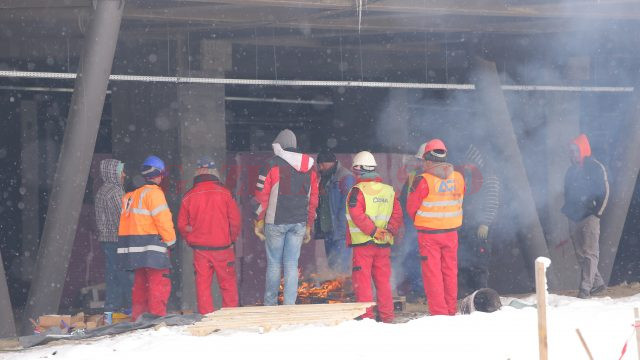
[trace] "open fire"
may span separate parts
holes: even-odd
[[[301,274],[299,279],[298,295],[296,303],[301,304],[342,303],[355,301],[352,290],[350,277],[338,277],[334,279],[321,281],[317,274],[312,274],[307,281]],[[284,286],[283,281],[281,281],[278,299],[279,303],[283,303],[283,290]]]

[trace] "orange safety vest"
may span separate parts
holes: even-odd
[[[446,179],[427,173],[419,175],[427,181],[429,190],[429,194],[423,201],[414,219],[414,226],[419,227],[441,230],[456,229],[462,225],[463,213],[462,209],[465,185],[463,176],[454,170]]]
[[[171,267],[167,247],[175,243],[176,237],[172,217],[163,192],[159,186],[147,184],[123,196],[118,236],[118,249],[119,261],[122,268],[129,270],[146,267],[162,269]]]

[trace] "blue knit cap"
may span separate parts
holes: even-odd
[[[206,155],[197,160],[197,167],[200,168],[204,168],[215,169],[216,167],[215,161],[210,156]]]

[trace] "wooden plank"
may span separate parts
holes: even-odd
[[[547,290],[546,271],[546,266],[545,261],[538,257],[535,262],[535,273],[536,293],[537,301],[538,323],[539,351],[539,360],[548,360],[548,355],[547,330],[546,317]]]
[[[593,360],[593,357],[590,350],[579,329],[576,329],[576,332],[582,344],[582,345],[586,352],[590,360]]]
[[[246,329],[261,328],[266,331],[283,326],[314,324],[336,325],[341,322],[351,320],[363,314],[367,308],[375,305],[374,302],[364,303],[314,304],[306,305],[270,306],[231,308],[225,308],[208,315],[199,322],[190,326],[188,330],[192,335],[199,336],[207,335],[220,330],[231,329]]]

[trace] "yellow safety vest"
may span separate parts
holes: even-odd
[[[427,182],[429,189],[429,195],[423,200],[419,209],[416,214],[414,221],[414,226],[443,230],[459,228],[462,224],[463,216],[463,212],[462,208],[464,193],[464,177],[459,173],[455,171],[445,179],[426,173],[421,175]]]
[[[366,209],[365,213],[374,223],[377,227],[385,229],[392,215],[395,195],[394,187],[378,182],[363,182],[355,185],[353,188],[358,188],[364,196]],[[350,198],[350,193],[347,197],[346,215],[351,238],[351,245],[363,244],[372,241],[378,244],[393,244],[392,236],[388,242],[380,241],[362,232],[352,220],[349,213],[348,199]]]

